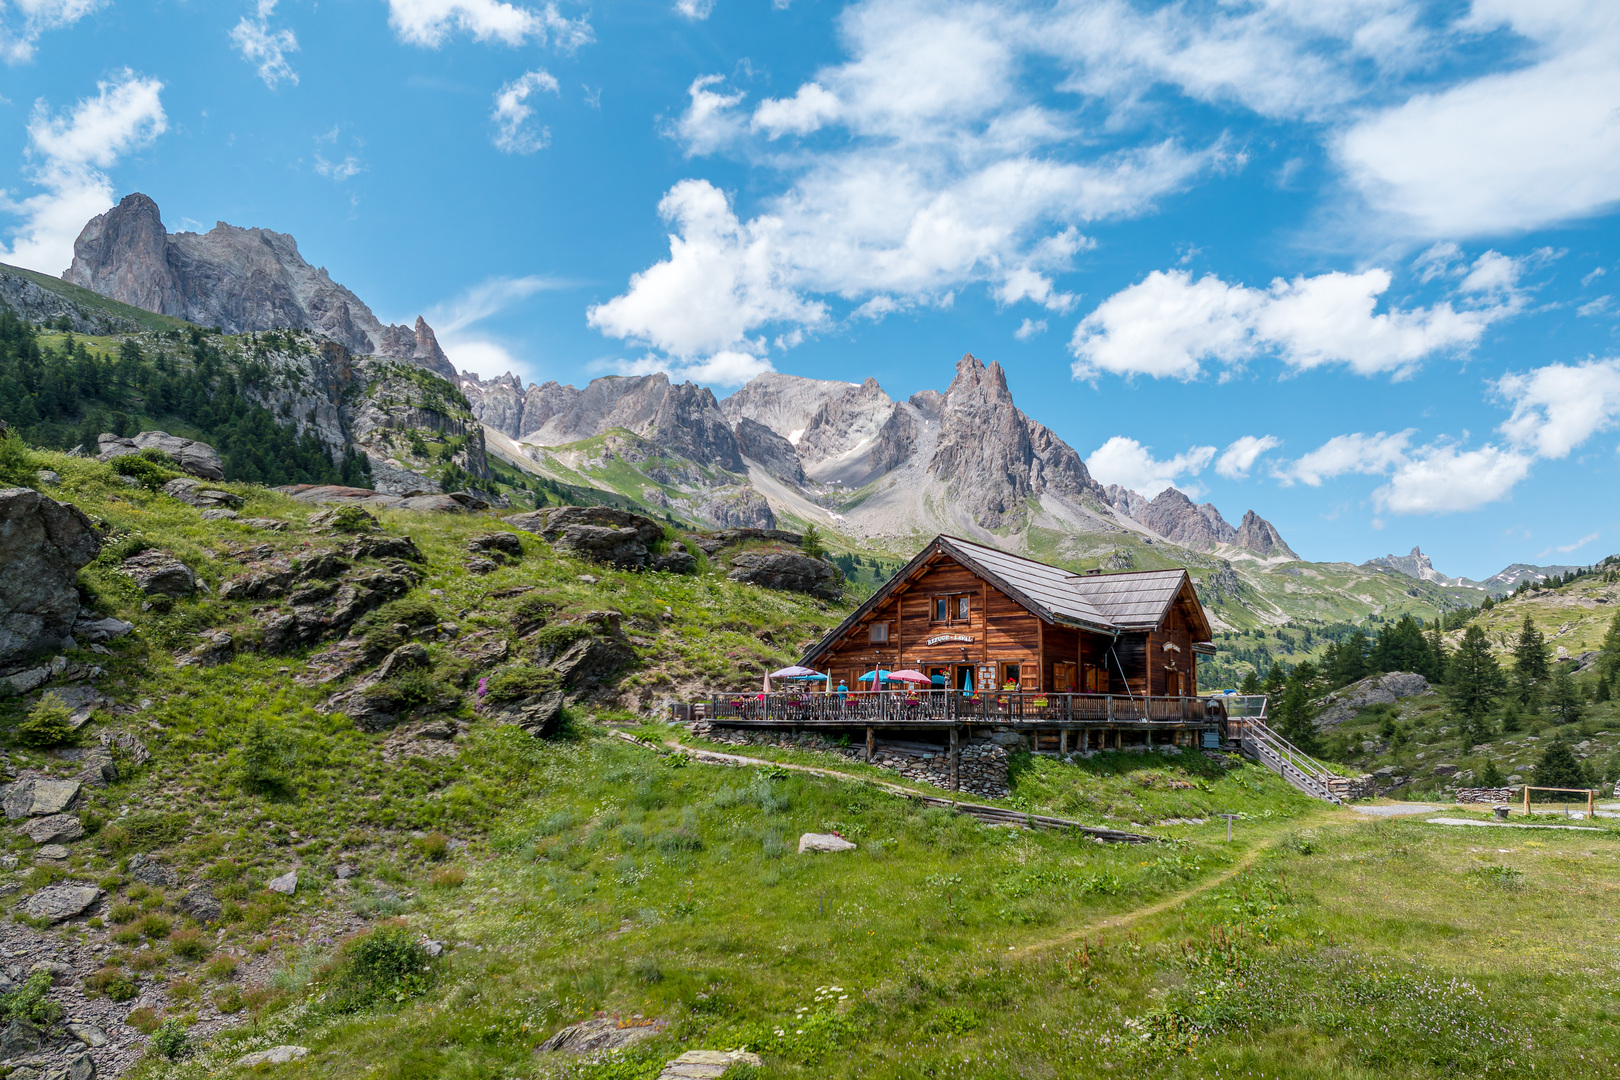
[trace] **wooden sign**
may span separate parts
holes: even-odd
[[[925,639],[924,644],[930,646],[945,643],[971,643],[975,640],[971,634],[964,634],[948,633],[938,635]]]

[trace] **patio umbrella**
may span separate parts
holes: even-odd
[[[899,671],[890,672],[887,678],[891,681],[898,681],[919,684],[929,684],[931,681],[929,677],[916,670],[907,669]]]
[[[857,681],[860,682],[877,680],[882,681],[887,681],[891,674],[888,671],[881,669],[868,672],[860,676]]]
[[[810,668],[798,665],[792,665],[770,673],[770,678],[799,679],[809,679],[818,680],[825,679],[827,676]]]
[[[942,674],[938,674],[936,673],[930,677],[930,682],[937,686],[945,686],[947,682],[946,677]]]
[[[964,676],[962,690],[963,696],[970,696],[973,692],[973,680],[971,670],[963,672]]]

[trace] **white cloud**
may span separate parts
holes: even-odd
[[[356,155],[347,155],[340,161],[329,161],[318,152],[314,154],[316,171],[319,175],[338,182],[343,182],[364,171],[365,166]]]
[[[1576,309],[1577,317],[1593,317],[1602,314],[1608,310],[1613,300],[1612,295],[1604,294],[1584,304],[1579,305]]]
[[[539,9],[495,0],[388,0],[390,11],[389,22],[403,42],[436,49],[457,32],[466,33],[481,42],[495,41],[514,46],[531,41],[543,44],[549,41],[562,51],[571,51],[594,40],[594,33],[586,19],[572,20],[562,16],[553,2]]]
[[[1086,466],[1094,478],[1104,485],[1119,484],[1150,499],[1168,487],[1175,487],[1192,496],[1203,490],[1197,484],[1182,481],[1183,477],[1198,475],[1216,456],[1216,448],[1212,446],[1196,446],[1165,460],[1154,459],[1151,449],[1128,437],[1114,436],[1086,458]]]
[[[715,0],[676,0],[674,9],[678,14],[695,21],[699,21],[707,19],[714,9]]]
[[[491,117],[496,129],[494,145],[505,153],[531,154],[546,146],[549,141],[549,129],[543,126],[534,126],[529,123],[534,111],[533,106],[528,103],[530,97],[540,90],[560,95],[559,82],[545,70],[538,69],[528,72],[502,86],[494,96],[494,106]]]
[[[14,0],[12,4],[0,5],[0,57],[13,64],[32,60],[37,41],[45,32],[70,26],[102,5],[100,0]]]
[[[1408,430],[1391,434],[1380,432],[1370,436],[1360,433],[1337,436],[1293,462],[1273,469],[1273,473],[1286,487],[1297,481],[1313,487],[1320,486],[1324,480],[1351,473],[1370,475],[1386,474],[1407,459],[1407,449],[1414,431]]]
[[[1374,313],[1379,299],[1393,280],[1388,270],[1374,269],[1357,274],[1333,272],[1290,280],[1276,279],[1264,290],[1224,282],[1210,274],[1196,281],[1184,270],[1152,271],[1144,280],[1107,298],[1077,326],[1071,342],[1075,378],[1094,378],[1101,373],[1194,379],[1206,360],[1233,366],[1262,353],[1274,354],[1297,370],[1342,363],[1361,375],[1406,371],[1433,354],[1467,352],[1491,323],[1519,309],[1516,294],[1494,295],[1484,307],[1456,309],[1447,301],[1429,307]],[[1480,267],[1481,289],[1507,276],[1497,262]]]
[[[812,81],[802,85],[793,97],[785,99],[766,99],[756,107],[750,124],[753,128],[764,132],[773,140],[785,134],[804,135],[813,132],[837,118],[840,110],[839,98],[816,82]]]
[[[1271,435],[1259,436],[1245,435],[1232,442],[1220,456],[1215,466],[1216,473],[1228,479],[1237,480],[1245,479],[1260,456],[1281,445],[1281,440]]]
[[[512,352],[508,346],[480,328],[479,324],[537,293],[569,287],[569,283],[559,279],[537,275],[516,278],[498,277],[485,280],[448,301],[436,305],[425,314],[446,354],[459,369],[477,373],[484,379],[509,371],[528,374],[528,363]]]
[[[1026,341],[1044,332],[1049,328],[1045,320],[1033,320],[1026,317],[1013,335],[1018,341]]]
[[[658,206],[661,217],[675,225],[669,258],[632,277],[627,293],[588,309],[588,323],[610,336],[638,340],[682,359],[728,352],[761,352],[762,343],[748,341],[748,332],[767,322],[788,322],[815,328],[828,318],[823,304],[803,300],[786,282],[778,238],[781,222],[762,217],[744,224],[733,213],[724,194],[704,180],[686,180],[673,187]]]
[[[815,72],[787,96],[749,103],[745,92],[712,73],[688,86],[689,105],[665,129],[693,157],[725,151],[776,172],[783,182],[738,219],[754,262],[771,267],[772,281],[795,302],[736,311],[716,302],[700,305],[713,321],[703,337],[725,348],[755,351],[744,339],[806,332],[831,323],[833,305],[846,306],[846,318],[947,303],[965,286],[984,283],[1003,304],[1030,302],[1060,312],[1076,301],[1057,281],[1090,242],[1080,230],[1097,221],[1138,216],[1217,161],[1217,148],[1187,149],[1171,138],[1121,148],[1086,137],[1077,105],[1063,98],[1066,115],[1041,103],[1053,88],[1028,86],[1023,62],[1033,47],[1031,16],[977,3],[944,8],[917,0],[858,3],[844,11],[838,26],[848,59]],[[782,310],[812,313],[815,323],[797,323]],[[693,317],[684,310],[667,313],[684,324]],[[665,264],[658,276],[667,280],[675,270]],[[769,317],[792,325],[766,327]]]
[[[231,40],[245,60],[254,65],[261,80],[272,90],[283,78],[296,86],[298,78],[285,55],[297,51],[299,47],[294,33],[291,29],[270,30],[268,18],[273,14],[277,0],[258,0],[254,17],[244,16],[231,33]]]
[[[1514,405],[1512,413],[1499,429],[1514,446],[1545,458],[1562,459],[1594,433],[1612,428],[1620,417],[1620,359],[1592,360],[1576,365],[1553,364],[1521,374],[1511,373],[1498,380],[1495,391]]]
[[[1514,486],[1527,475],[1534,459],[1529,455],[1488,445],[1477,450],[1461,451],[1449,445],[1427,447],[1397,466],[1388,483],[1373,493],[1373,504],[1380,510],[1400,514],[1425,514],[1467,511],[1506,498]]]
[[[1455,82],[1451,87],[1417,94],[1352,123],[1335,142],[1332,150],[1365,202],[1414,234],[1452,238],[1519,231],[1598,213],[1620,199],[1620,127],[1613,120],[1620,103],[1620,69],[1612,61],[1620,42],[1620,22],[1615,5],[1603,3],[1526,3],[1515,0],[1477,0],[1460,30],[1481,34],[1506,31],[1528,64]]]
[[[28,176],[43,191],[20,201],[11,200],[9,193],[0,193],[5,209],[22,218],[5,259],[10,262],[48,274],[60,274],[72,261],[73,242],[89,219],[103,212],[114,203],[113,183],[106,173],[124,154],[148,145],[166,131],[167,119],[161,104],[162,81],[138,76],[127,68],[110,79],[99,82],[97,95],[79,100],[65,115],[52,116],[43,100],[37,102],[28,125],[30,143]]]
[[[1569,554],[1599,539],[1600,533],[1594,532],[1586,535],[1571,543],[1548,548],[1541,553],[1542,558],[1554,551],[1563,554]]]
[[[720,74],[696,77],[688,88],[689,103],[687,109],[675,123],[672,130],[676,138],[683,143],[688,156],[699,156],[712,153],[733,143],[742,136],[746,128],[744,121],[733,109],[747,96],[741,91],[727,92],[710,88],[723,86],[725,79]]]
[[[723,388],[739,386],[759,375],[776,370],[769,360],[751,354],[733,351],[721,351],[711,356],[672,363],[662,358],[650,355],[639,360],[614,362],[604,366],[621,375],[641,375],[663,372],[674,382],[687,381]]]

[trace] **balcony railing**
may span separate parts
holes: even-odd
[[[1225,715],[1222,699],[1195,697],[1152,697],[1094,694],[1002,692],[965,694],[960,691],[920,691],[782,692],[735,694],[710,698],[705,711],[705,719],[760,724],[848,725],[897,726],[912,724],[971,723],[1182,723],[1223,722]]]

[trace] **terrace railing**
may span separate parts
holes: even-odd
[[[882,691],[749,693],[713,697],[707,704],[704,719],[764,724],[937,725],[943,723],[1196,723],[1224,721],[1223,699],[1192,697],[1134,697],[1125,695],[1005,692],[965,694],[955,690],[922,690],[913,692]]]

